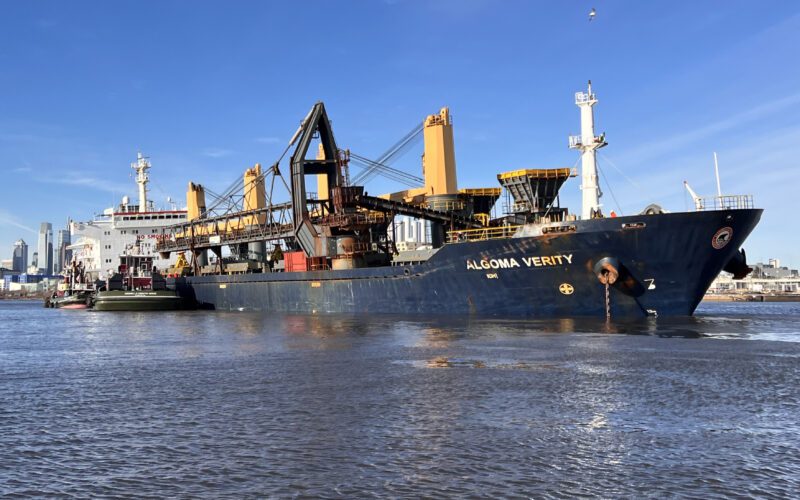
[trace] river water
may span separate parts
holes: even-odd
[[[271,315],[246,312],[110,313],[43,309],[38,302],[0,302],[0,494],[24,496],[245,498],[250,497],[578,497],[796,497],[800,491],[800,304],[703,304],[693,319],[653,319],[622,323],[587,320],[507,320],[462,318]]]

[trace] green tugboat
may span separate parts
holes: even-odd
[[[136,251],[139,247],[134,247],[132,253],[125,253],[120,257],[121,263],[117,270],[91,298],[91,306],[98,311],[153,311],[176,310],[185,308],[184,302],[176,291],[167,289],[165,279],[153,265],[153,255],[140,255]]]

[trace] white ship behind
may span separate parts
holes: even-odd
[[[147,199],[150,161],[139,152],[136,161],[131,166],[136,173],[136,180],[139,190],[139,204],[132,204],[128,196],[123,196],[120,204],[106,209],[89,222],[70,222],[70,231],[72,244],[67,248],[72,251],[73,259],[82,264],[89,279],[104,279],[117,270],[122,255],[153,255],[153,265],[162,270],[175,264],[179,254],[172,253],[168,259],[161,258],[156,250],[156,243],[162,236],[164,227],[186,221],[187,213],[185,209],[157,209],[152,201]]]

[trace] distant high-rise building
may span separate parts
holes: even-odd
[[[39,252],[35,251],[33,253],[33,257],[32,262],[26,271],[27,271],[27,274],[35,274],[39,273],[38,262],[38,253]]]
[[[405,241],[406,220],[396,220],[394,223],[394,238],[398,242]]]
[[[394,217],[392,230],[389,236],[395,242],[397,249],[401,251],[425,247],[429,244],[428,229],[427,221],[409,217]]]
[[[26,272],[28,265],[28,245],[24,240],[20,239],[15,242],[12,257],[12,271]]]
[[[43,222],[40,226],[38,245],[38,269],[41,274],[49,275],[53,273],[53,262],[52,258],[53,252],[53,243],[52,224],[48,222]]]
[[[68,247],[70,243],[70,233],[68,229],[58,230],[53,252],[53,274],[60,274],[65,268],[66,263],[68,263],[70,259]]]

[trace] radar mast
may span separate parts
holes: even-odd
[[[141,152],[137,152],[137,162],[131,164],[131,168],[136,171],[136,179],[139,189],[139,206],[138,210],[140,213],[147,212],[147,184],[149,181],[148,171],[151,167],[149,160],[143,156]]]
[[[592,91],[591,81],[588,81],[588,92],[576,92],[575,101],[581,112],[581,135],[569,137],[569,148],[581,150],[582,167],[581,172],[582,207],[581,218],[588,219],[602,216],[600,200],[602,193],[599,185],[596,158],[596,150],[607,145],[604,133],[599,136],[595,136],[594,125],[593,106],[598,102],[595,95]]]

